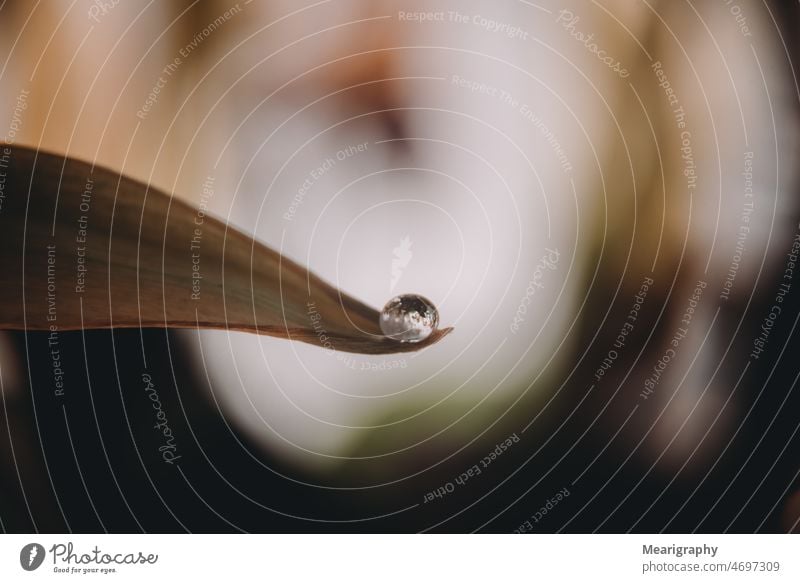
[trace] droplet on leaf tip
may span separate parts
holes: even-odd
[[[429,337],[437,328],[439,321],[438,311],[430,301],[422,296],[411,294],[404,294],[392,298],[384,307],[380,315],[380,327],[384,335],[397,341],[413,343],[422,341]]]

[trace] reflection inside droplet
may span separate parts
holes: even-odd
[[[413,294],[407,294],[393,297],[384,307],[380,316],[380,328],[386,336],[401,342],[419,342],[427,338],[437,328],[439,319],[438,312],[432,303],[424,297]]]

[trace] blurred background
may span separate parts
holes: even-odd
[[[6,0],[0,4],[0,136],[6,141],[93,161],[192,202],[300,263],[376,308],[398,293],[419,293],[433,300],[453,335],[418,353],[376,357],[335,353],[303,344],[233,332],[126,330],[61,333],[65,408],[54,400],[46,333],[1,333],[0,526],[7,532],[351,531],[784,532],[798,529],[800,456],[797,333],[800,275],[794,274],[798,231],[798,4],[790,2],[583,2],[363,0],[201,2],[89,1],[30,3]],[[142,379],[143,357],[173,434],[177,460],[165,464]]]

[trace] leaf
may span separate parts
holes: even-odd
[[[72,330],[84,328],[152,327],[221,329],[250,332],[301,341],[343,351],[376,354],[419,350],[440,340],[450,329],[436,331],[425,341],[413,344],[397,342],[382,335],[378,322],[379,312],[327,283],[298,264],[222,222],[173,197],[112,171],[76,160],[17,146],[0,145],[0,265],[6,281],[0,288],[0,329],[35,330]]]

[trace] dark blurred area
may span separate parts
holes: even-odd
[[[250,443],[225,421],[202,379],[187,374],[187,356],[164,331],[95,331],[65,333],[60,337],[65,362],[87,362],[86,369],[70,369],[63,399],[54,400],[50,383],[46,333],[13,334],[17,349],[30,355],[31,382],[23,391],[4,398],[2,424],[2,492],[0,512],[6,532],[236,532],[319,532],[471,531],[510,532],[534,515],[556,492],[566,487],[570,493],[553,513],[536,523],[534,532],[660,532],[782,532],[797,527],[798,507],[789,498],[796,489],[800,441],[797,434],[800,391],[796,390],[798,335],[792,329],[800,308],[796,295],[786,310],[794,316],[775,332],[774,345],[738,388],[742,408],[737,431],[722,455],[688,478],[660,471],[656,461],[631,454],[648,443],[642,434],[614,440],[612,429],[597,422],[597,415],[609,405],[609,394],[597,390],[572,411],[585,390],[587,375],[578,373],[551,407],[565,415],[542,416],[478,483],[466,485],[444,500],[412,508],[425,494],[452,479],[484,455],[481,447],[469,448],[424,475],[370,490],[340,490],[319,485]],[[147,356],[149,370],[176,436],[181,460],[171,467],[154,454],[159,446],[148,399],[141,390],[142,345]]]

